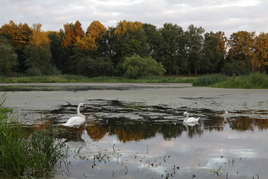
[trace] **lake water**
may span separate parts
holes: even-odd
[[[85,91],[24,91],[8,92],[5,105],[14,109],[26,127],[42,130],[50,126],[60,131],[57,140],[64,142],[64,146],[68,148],[67,156],[57,164],[55,178],[96,178],[100,179],[117,178],[126,178],[130,179],[139,178],[169,179],[174,178],[186,179],[190,178],[223,179],[268,178],[268,145],[267,141],[268,131],[268,102],[267,98],[268,90],[220,89],[191,87],[187,86],[182,87],[175,84],[154,87],[154,85],[145,87],[141,84],[142,88],[135,84],[130,87],[123,86],[112,88],[114,84],[109,84],[107,90],[105,86],[100,90],[95,84],[94,89],[85,87]],[[80,110],[87,118],[86,124],[77,129],[64,128],[60,125],[67,121],[71,116],[75,116],[77,106],[82,101],[88,106]],[[199,123],[194,125],[187,125],[183,123],[183,111],[188,111],[192,117],[200,117]],[[224,110],[229,110],[228,116],[223,114]]]
[[[147,106],[140,103],[127,103],[115,100],[89,100],[87,103],[88,108],[82,109],[82,113],[88,117],[86,125],[76,129],[66,129],[66,135],[62,134],[62,138],[67,141],[64,143],[69,147],[68,158],[58,166],[63,169],[55,178],[63,177],[82,178],[183,178],[234,178],[238,179],[253,178],[265,178],[268,174],[267,168],[268,160],[268,145],[267,141],[268,129],[268,123],[267,119],[259,119],[251,118],[246,115],[248,111],[233,111],[226,115],[221,114],[216,111],[204,109],[192,109],[188,112],[193,116],[201,118],[198,124],[186,124],[181,121],[185,118],[181,115],[186,109],[173,109],[166,106]],[[58,124],[53,124],[61,129],[60,124],[68,119],[69,113],[75,113],[76,106],[68,105],[63,105],[60,110],[52,111],[53,114],[57,119]],[[255,113],[267,114],[267,111],[255,111]]]

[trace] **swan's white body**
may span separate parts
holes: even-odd
[[[80,113],[80,107],[85,105],[82,103],[81,102],[78,106],[77,111],[77,115],[79,116],[71,117],[66,123],[62,124],[63,126],[72,127],[78,127],[82,125],[85,121],[85,117],[84,115]]]
[[[186,112],[184,112],[183,115],[187,117],[182,121],[185,123],[194,123],[198,122],[199,118],[200,117],[196,118],[192,117],[189,118],[189,114]]]

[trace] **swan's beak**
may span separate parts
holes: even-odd
[[[84,105],[82,106],[85,108],[88,106]]]

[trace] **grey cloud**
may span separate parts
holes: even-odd
[[[268,6],[267,0],[252,0],[250,4],[248,0],[224,0],[220,1],[210,0],[128,0],[59,0],[47,0],[43,1],[35,0],[1,0],[0,15],[1,15],[0,26],[12,20],[16,23],[25,22],[31,26],[34,22],[43,24],[43,30],[58,30],[62,28],[64,23],[71,22],[78,20],[82,23],[84,30],[95,20],[98,20],[106,26],[116,26],[118,22],[122,20],[139,21],[152,24],[158,27],[162,27],[164,23],[171,23],[179,25],[185,30],[191,24],[204,27],[207,32],[211,31],[215,32],[220,31],[224,31],[228,35],[239,30],[262,32],[268,32],[268,26],[267,22],[268,14],[267,12]]]

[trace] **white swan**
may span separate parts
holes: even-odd
[[[196,118],[192,117],[189,118],[189,114],[186,112],[184,112],[183,115],[187,117],[182,121],[185,123],[194,123],[198,122],[199,118],[200,117]]]
[[[83,103],[80,103],[77,108],[77,115],[79,116],[71,117],[66,123],[62,124],[63,126],[72,127],[78,127],[82,125],[85,121],[85,117],[84,115],[80,113],[80,108],[81,106],[86,107]]]

